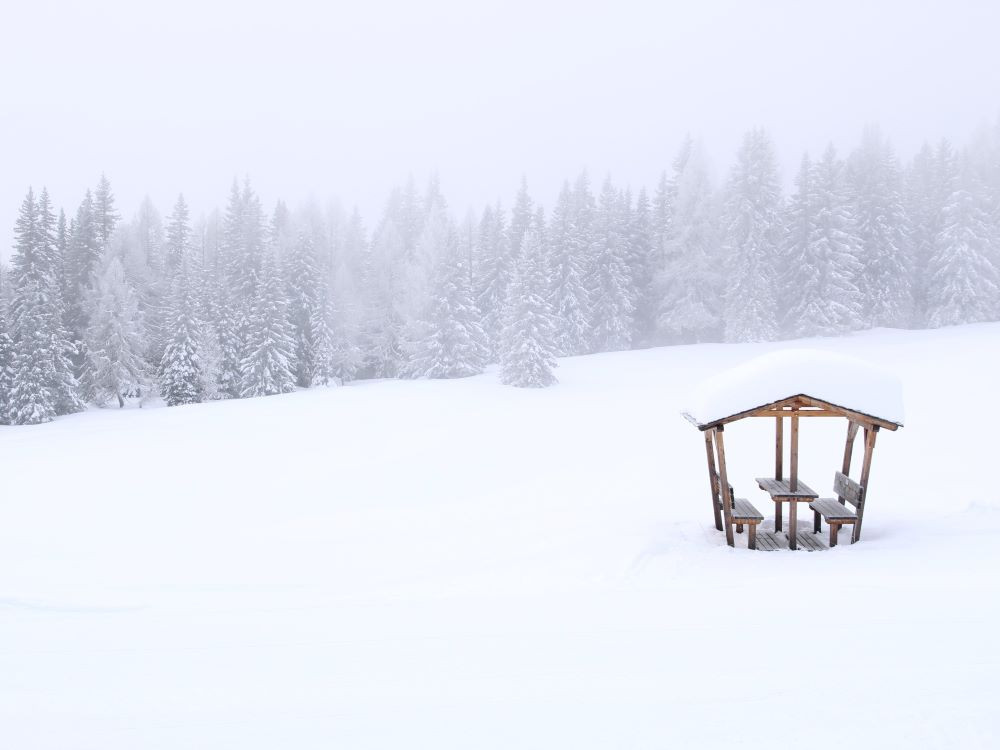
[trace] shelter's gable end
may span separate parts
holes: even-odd
[[[900,426],[896,423],[846,408],[841,406],[803,393],[791,396],[775,401],[757,406],[705,424],[699,424],[696,419],[685,412],[685,417],[703,431],[725,425],[749,417],[759,416],[768,417],[777,417],[783,413],[788,414],[791,409],[797,409],[801,417],[826,416],[839,416],[862,424],[879,426],[894,432]]]

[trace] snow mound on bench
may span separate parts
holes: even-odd
[[[902,388],[899,378],[887,370],[855,357],[813,349],[786,349],[762,355],[705,380],[690,396],[683,415],[701,426],[796,395],[805,395],[857,412],[901,425],[904,419]]]

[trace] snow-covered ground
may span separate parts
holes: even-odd
[[[823,552],[753,552],[727,548],[712,523],[702,436],[677,413],[691,388],[711,373],[786,344],[677,347],[563,360],[556,388],[529,392],[500,386],[495,373],[458,382],[373,382],[272,398],[175,408],[93,411],[40,427],[0,429],[0,747],[16,750],[411,748],[653,748],[809,746],[996,747],[1000,744],[1000,499],[994,474],[1000,408],[993,397],[1000,360],[1000,324],[924,332],[877,331],[843,339],[792,342],[868,358],[902,375],[907,427],[878,437],[862,542]],[[752,481],[773,468],[771,425],[747,420],[727,431],[731,482],[767,513],[769,502]],[[842,420],[803,422],[800,476],[827,491],[842,451]]]

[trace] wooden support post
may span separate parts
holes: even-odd
[[[855,422],[848,420],[848,428],[844,456],[842,466],[842,473],[849,476],[852,459],[854,440],[860,426]]]
[[[814,534],[818,534],[821,530],[821,516],[818,511],[814,511]]]
[[[879,430],[879,425],[873,425],[865,428],[865,447],[860,482],[862,486],[862,493],[857,511],[857,520],[853,527],[852,543],[859,540],[864,511],[866,506],[872,457],[877,434]]]
[[[783,442],[783,417],[779,415],[776,419],[775,463],[775,479],[780,481],[783,477],[783,455],[784,451]]]
[[[782,531],[782,501],[774,501],[775,507],[775,531]]]
[[[750,524],[748,530],[748,549],[755,550],[756,548],[756,534],[757,524]]]
[[[721,510],[721,497],[719,493],[719,479],[717,474],[713,444],[713,430],[705,430],[705,439],[709,474],[710,478],[712,501],[712,505],[716,529],[722,532],[723,528]]]
[[[829,523],[830,536],[829,545],[831,548],[836,546],[837,544],[840,525],[839,523]]]
[[[791,435],[790,458],[790,469],[789,488],[792,492],[796,492],[798,488],[798,449],[799,427],[799,417],[795,408],[793,408],[791,418]]]
[[[727,545],[735,547],[732,518],[732,507],[726,466],[723,429],[721,425],[714,429],[718,461],[719,477],[719,486],[722,498],[722,504]]]
[[[789,504],[789,529],[788,533],[789,545],[790,550],[797,550],[797,511],[798,503],[792,500]]]

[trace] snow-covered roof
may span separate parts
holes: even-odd
[[[716,375],[703,382],[690,396],[683,415],[697,425],[703,427],[775,402],[801,395],[826,402],[832,405],[902,426],[904,417],[901,382],[893,373],[858,358],[819,350],[803,349],[788,349],[765,354]]]

